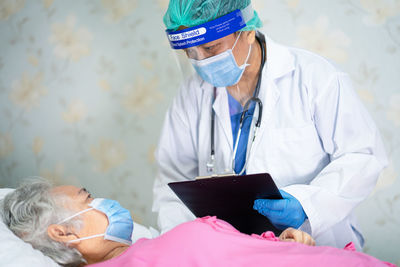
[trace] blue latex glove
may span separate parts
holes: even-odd
[[[279,190],[283,198],[283,199],[274,200],[268,199],[258,199],[254,201],[253,209],[257,210],[261,214],[268,218],[275,227],[279,229],[285,229],[291,227],[296,229],[301,226],[307,217],[300,203],[296,198],[282,190]]]

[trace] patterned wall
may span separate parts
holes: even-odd
[[[147,225],[155,224],[155,215],[150,212],[152,197],[151,189],[155,173],[154,152],[165,111],[176,92],[181,77],[163,31],[162,16],[168,0],[28,0],[0,0],[0,187],[15,187],[24,176],[41,175],[59,184],[83,185],[97,195],[116,199],[133,211],[135,219]],[[381,130],[391,163],[380,179],[374,193],[356,210],[366,237],[366,252],[385,260],[400,263],[398,251],[400,244],[400,134],[400,0],[253,0],[253,4],[263,20],[265,32],[276,41],[309,49],[333,60],[352,76],[355,88]]]

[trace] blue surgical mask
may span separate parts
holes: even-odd
[[[58,224],[65,222],[81,214],[94,209],[100,211],[106,215],[108,219],[109,224],[107,228],[105,233],[90,236],[72,240],[67,242],[69,243],[93,238],[101,236],[104,236],[104,239],[126,244],[131,245],[132,243],[133,221],[129,211],[121,206],[117,201],[113,200],[100,198],[95,198],[89,205],[91,208],[86,209],[75,214],[59,222]]]
[[[240,66],[237,65],[235,58],[232,51],[234,48],[242,32],[240,32],[232,48],[227,50],[224,52],[214,56],[204,59],[200,60],[190,59],[191,62],[196,71],[203,80],[217,87],[222,87],[231,86],[237,84],[240,80],[246,68],[249,64],[247,64],[251,51],[252,46],[250,46],[248,54],[244,64]]]

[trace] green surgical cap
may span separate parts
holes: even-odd
[[[163,19],[165,25],[168,30],[176,31],[180,26],[191,27],[199,25],[213,20],[239,9],[241,10],[247,7],[251,2],[251,0],[170,0],[168,8]],[[241,31],[250,31],[262,27],[262,23],[256,11],[254,11],[254,16]]]

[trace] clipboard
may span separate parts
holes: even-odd
[[[262,198],[265,199],[283,199],[271,176],[267,173],[261,173],[239,176],[233,175],[215,176],[205,179],[201,179],[190,181],[176,182],[168,183],[169,186],[179,198],[189,209],[196,217],[215,216],[228,222],[241,232],[248,234],[260,234],[266,231],[273,231],[277,236],[283,231],[274,227],[267,218],[253,209],[254,200]]]

